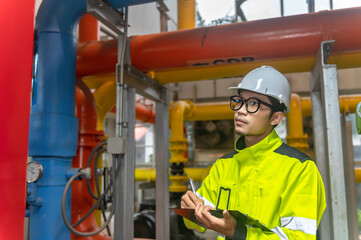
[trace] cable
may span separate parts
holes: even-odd
[[[97,230],[93,232],[84,233],[76,230],[73,227],[69,222],[67,218],[65,209],[66,197],[72,183],[75,179],[79,177],[83,174],[81,169],[81,171],[72,176],[69,180],[66,185],[62,196],[61,207],[61,211],[64,222],[68,229],[75,234],[79,236],[86,237],[92,236],[104,230],[105,228],[109,223],[114,214],[115,210],[115,206],[113,203],[113,207],[109,217],[107,221]],[[101,200],[103,198],[99,198],[96,205],[95,203],[92,208],[98,204]]]
[[[105,141],[101,143],[93,149],[88,159],[87,163],[87,167],[90,167],[92,159],[93,159],[95,153],[103,146],[107,144],[107,141]],[[93,192],[91,188],[90,189],[90,184],[89,179],[86,179],[86,185],[90,195],[95,199],[97,200],[98,198]],[[96,169],[96,165],[94,163],[94,169]]]
[[[99,151],[98,152],[95,156],[94,163],[94,172],[95,184],[97,192],[97,196],[100,196],[100,188],[99,184],[97,167],[98,165],[98,160],[101,155],[102,154],[107,150],[104,148]],[[104,206],[104,205],[105,203],[106,205],[106,201],[105,196],[103,201],[104,203],[100,203],[100,206],[102,214],[105,223],[107,220],[105,213]],[[107,230],[109,236],[110,234],[111,236],[109,227],[107,225]]]
[[[72,227],[74,227],[78,226],[81,222],[85,220],[85,218],[89,216],[90,214],[97,206],[102,200],[105,196],[108,190],[110,189],[111,185],[108,185],[106,190],[105,191],[100,197],[93,205],[88,211],[79,221],[72,225]]]
[[[65,197],[72,183],[77,177],[81,175],[81,172],[78,173],[71,178],[69,180],[64,190],[62,203],[61,207],[63,218],[65,223],[69,230],[76,234],[81,233],[74,229],[76,227],[88,217],[101,202],[106,196],[111,187],[115,182],[115,176],[117,176],[120,170],[120,164],[116,165],[115,157],[113,155],[113,165],[111,173],[112,179],[110,183],[105,187],[103,194],[100,195],[100,191],[99,182],[97,179],[97,161],[99,157],[106,149],[100,149],[100,147],[104,146],[107,142],[105,141],[98,145],[92,152],[89,158],[91,160],[94,155],[96,151],[97,153],[95,157],[94,167],[97,189],[99,197],[95,197],[97,201],[94,204],[82,218],[78,220],[75,224],[72,225],[71,226],[66,217],[65,208]],[[111,213],[107,220],[104,211],[102,212],[106,227],[110,236],[110,230],[107,223],[111,221],[110,220],[114,214],[114,210],[112,215]],[[113,197],[113,209],[115,209],[115,194],[115,188],[113,188],[112,199]],[[92,232],[90,236],[97,234],[99,232]],[[90,179],[86,179],[88,184]],[[90,185],[87,185],[88,189],[90,189]],[[89,162],[86,166],[90,166]],[[101,205],[102,209],[103,209],[103,205]],[[99,150],[101,151],[97,152]],[[84,235],[79,235],[82,236]]]

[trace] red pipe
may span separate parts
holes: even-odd
[[[33,56],[34,22],[34,0],[22,1],[20,7],[18,1],[8,0],[0,0],[0,27],[2,36],[0,40],[0,64],[1,68],[0,73],[0,102],[1,107],[0,130],[1,134],[0,143],[1,147],[0,190],[2,194],[0,205],[1,218],[0,223],[0,239],[24,240],[24,234],[25,203],[26,195],[26,167],[28,151],[29,122],[32,68]]]
[[[138,120],[145,123],[150,123],[155,124],[155,112],[152,105],[149,107],[145,106],[144,104],[136,102],[136,120]],[[111,111],[113,113],[117,112],[116,111],[116,109],[114,106]]]
[[[336,40],[333,49],[333,53],[344,53],[356,51],[361,51],[361,31],[356,27],[361,25],[361,7],[353,8],[329,11],[262,20],[230,24],[218,26],[183,30],[131,37],[130,43],[131,64],[142,71],[157,70],[161,69],[196,66],[209,66],[221,64],[266,60],[290,57],[315,56],[322,40]],[[82,76],[115,71],[117,45],[116,40],[80,44],[78,48],[77,75]]]
[[[92,94],[88,87],[80,80],[76,80],[76,115],[79,120],[79,131],[77,155],[73,160],[72,167],[75,168],[86,168],[87,162],[92,150],[102,141],[105,132],[96,130],[97,124],[96,105]],[[94,200],[89,193],[84,179],[79,181],[74,181],[72,187],[72,201],[71,218],[72,224],[76,223],[90,209],[94,203]],[[82,232],[92,232],[99,229],[93,213],[91,213],[76,229]],[[82,237],[72,234],[71,237],[72,240],[78,239],[97,240],[111,240],[112,238],[102,233],[100,233],[91,237]],[[94,189],[94,177],[90,180],[90,184]],[[93,173],[94,166],[92,162],[91,167]]]
[[[153,106],[147,107],[141,103],[136,102],[136,119],[142,122],[155,123],[155,112],[153,108]]]
[[[79,43],[81,43],[91,41],[97,41],[99,37],[98,38],[99,34],[98,20],[91,15],[89,14],[85,14],[81,19],[79,23]]]

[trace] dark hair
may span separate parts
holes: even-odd
[[[269,118],[270,120],[273,114],[274,113],[279,111],[284,112],[285,108],[286,109],[285,105],[275,98],[270,96],[266,96],[268,97],[270,101],[272,106],[274,106],[273,110],[272,108],[271,111],[271,112],[269,116]],[[277,124],[272,127],[274,128],[278,126],[279,125]]]
[[[268,97],[270,101],[272,106],[274,107],[271,111],[271,115],[269,116],[272,116],[274,112],[278,112],[279,111],[284,112],[285,108],[286,109],[285,105],[275,98],[270,96],[266,96]]]

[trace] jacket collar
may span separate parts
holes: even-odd
[[[245,140],[244,136],[242,136],[236,141],[235,146],[235,150],[238,152],[248,151],[250,154],[259,155],[266,153],[266,152],[273,151],[277,148],[282,144],[282,141],[279,137],[274,129],[271,133],[258,143],[246,148],[245,145]]]

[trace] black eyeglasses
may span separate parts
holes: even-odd
[[[248,113],[255,113],[259,110],[260,106],[260,104],[262,104],[272,109],[272,110],[276,110],[274,106],[263,101],[257,98],[253,97],[246,99],[243,98],[239,96],[231,96],[230,99],[230,106],[233,111],[237,111],[242,108],[245,102],[245,106]]]

